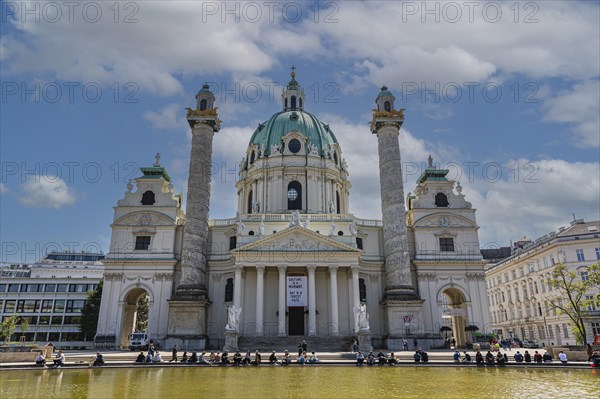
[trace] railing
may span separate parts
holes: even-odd
[[[433,250],[422,250],[416,252],[415,260],[466,260],[475,261],[483,259],[481,254],[477,252],[444,252]]]
[[[357,218],[350,214],[301,214],[301,220],[306,220],[307,218],[309,222],[328,222],[332,221],[347,222],[355,222],[357,226],[374,227],[381,227],[383,222],[379,220],[361,219]],[[266,222],[289,222],[292,216],[291,213],[277,214],[270,214],[242,214],[240,219],[244,222],[259,222],[263,220]],[[209,226],[231,226],[236,224],[238,220],[237,218],[230,218],[226,219],[215,219],[209,220]]]

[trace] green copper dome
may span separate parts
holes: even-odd
[[[268,121],[259,125],[253,134],[250,143],[265,148],[265,155],[270,155],[272,145],[282,144],[282,138],[293,130],[300,132],[308,138],[306,145],[308,147],[312,143],[316,144],[320,157],[325,155],[324,149],[326,145],[338,144],[335,134],[330,130],[329,126],[319,121],[315,116],[308,112],[297,109],[293,111],[285,111],[274,114]]]

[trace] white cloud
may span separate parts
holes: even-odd
[[[22,192],[18,202],[25,206],[35,208],[52,208],[57,209],[74,204],[76,201],[76,197],[73,192],[62,179],[52,176],[38,175],[29,179],[21,185]]]
[[[144,119],[150,121],[156,129],[172,129],[185,128],[187,124],[185,116],[185,108],[178,104],[169,104],[157,111],[149,111],[144,114]]]
[[[1,194],[5,194],[11,191],[10,190],[3,182],[0,182],[0,196]]]
[[[568,123],[574,125],[574,132],[578,139],[572,143],[579,147],[596,147],[600,146],[600,81],[596,80],[592,80],[577,84],[569,91],[561,93],[554,97],[546,100],[544,104],[546,109],[545,120]]]
[[[589,220],[598,220],[600,216],[600,163],[570,162],[557,159],[545,159],[534,161],[520,159],[508,161],[504,166],[502,179],[495,182],[497,174],[487,173],[488,178],[484,179],[481,172],[474,173],[475,181],[471,184],[464,184],[464,194],[477,210],[477,220],[481,228],[479,232],[481,245],[488,243],[498,243],[506,246],[509,240],[515,240],[525,235],[532,239],[539,237],[572,220],[572,213]],[[482,171],[484,167],[476,170]]]

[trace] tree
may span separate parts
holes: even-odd
[[[80,330],[83,335],[85,340],[94,338],[96,334],[99,315],[100,305],[102,294],[103,281],[101,280],[95,290],[88,292],[87,300],[85,305],[82,309],[80,321]]]
[[[4,321],[0,324],[0,338],[6,341],[9,341],[17,326],[19,320],[19,316],[16,313],[4,319]]]
[[[143,295],[139,300],[137,304],[138,306],[137,311],[135,331],[146,332],[148,327],[148,314],[149,310],[148,299],[148,295]]]
[[[26,317],[21,317],[20,319],[20,323],[21,333],[23,337],[29,328],[30,326],[29,319]]]
[[[599,304],[599,297],[597,293],[594,297],[590,295],[598,286],[598,282],[600,279],[600,264],[595,264],[588,267],[578,273],[576,271],[570,270],[563,264],[559,262],[553,270],[552,277],[547,281],[558,291],[554,297],[549,300],[551,307],[568,316],[574,324],[574,332],[578,343],[585,344],[586,334],[586,326],[584,321],[587,309],[591,305],[595,305]]]

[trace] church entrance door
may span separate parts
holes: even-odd
[[[304,307],[288,307],[288,334],[298,336],[304,335]]]

